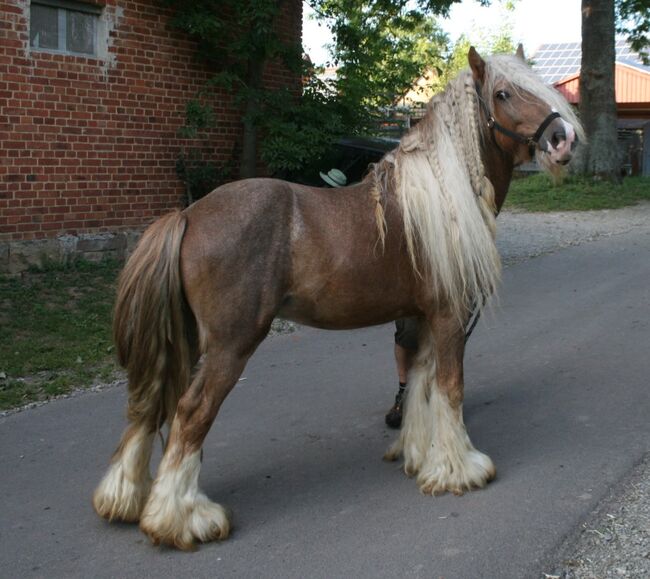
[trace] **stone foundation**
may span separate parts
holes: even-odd
[[[133,248],[141,234],[142,230],[133,230],[114,233],[64,235],[49,239],[25,241],[0,241],[0,274],[17,274],[32,267],[41,267],[48,263],[67,263],[74,260],[79,259],[97,262],[107,259],[124,260]]]

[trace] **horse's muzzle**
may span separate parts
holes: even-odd
[[[554,163],[564,165],[568,164],[573,156],[573,152],[577,144],[577,137],[573,126],[565,121],[561,118],[557,118],[547,127],[543,134],[539,144],[541,149],[546,152]]]

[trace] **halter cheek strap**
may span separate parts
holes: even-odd
[[[480,86],[476,83],[476,88],[478,99],[482,107],[487,120],[487,127],[498,131],[515,141],[528,146],[530,156],[533,157],[537,146],[544,132],[553,120],[562,116],[556,111],[550,113],[541,123],[533,136],[526,136],[510,130],[498,123],[494,117],[490,112],[486,102],[482,97]]]

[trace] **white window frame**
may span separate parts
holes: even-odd
[[[45,6],[57,9],[58,27],[58,39],[57,48],[47,48],[32,46],[30,41],[30,50],[58,54],[63,54],[93,58],[97,58],[98,54],[98,42],[102,10],[101,6],[66,0],[36,0],[30,2],[30,16],[31,14],[31,7],[35,5]],[[96,16],[93,20],[93,53],[79,52],[67,49],[67,12],[80,12]]]

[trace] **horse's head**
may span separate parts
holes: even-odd
[[[494,140],[499,148],[513,157],[515,164],[527,161],[536,155],[541,164],[552,170],[566,164],[571,160],[575,146],[580,138],[584,138],[580,124],[566,100],[555,90],[545,85],[526,63],[520,45],[516,56],[497,55],[484,60],[472,46],[469,51],[468,58],[481,107],[482,130],[491,132]]]

